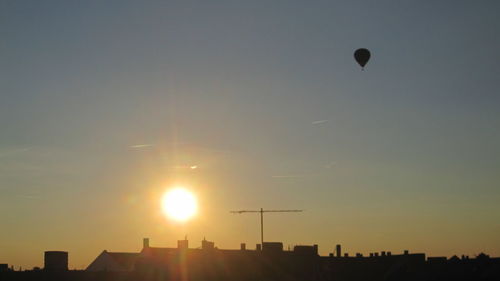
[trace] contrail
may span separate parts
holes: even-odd
[[[331,162],[325,165],[325,168],[329,169],[338,164],[334,161]]]
[[[136,144],[138,145],[133,145],[129,147],[131,148],[142,148],[154,146],[151,144]]]
[[[170,168],[179,169],[190,169],[192,170],[200,168],[197,166],[199,165],[176,165],[178,166],[173,166]]]
[[[306,175],[273,175],[272,178],[298,178],[303,177]]]
[[[21,149],[17,149],[0,153],[0,157],[4,157],[10,155],[18,153],[21,153],[29,151],[32,148],[19,148]]]
[[[313,125],[322,124],[328,122],[328,120],[324,119],[326,120],[321,120],[313,121],[312,123]]]

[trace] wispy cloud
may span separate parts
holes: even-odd
[[[325,167],[326,169],[330,169],[336,165],[338,164],[334,161],[331,162],[325,165]]]
[[[8,151],[0,152],[0,158],[15,154],[22,153],[29,151],[32,148],[18,148],[20,149],[16,149]]]
[[[291,174],[293,175],[274,175],[270,177],[275,178],[300,178],[305,176],[306,175],[301,175],[299,174],[295,175]]]
[[[321,120],[313,121],[312,124],[314,125],[323,124],[328,122],[328,120],[324,119],[325,120]]]
[[[172,168],[177,169],[189,169],[194,170],[199,168],[199,166],[197,165],[178,165],[176,166],[172,166]]]
[[[138,144],[134,145],[131,145],[130,148],[144,148],[154,146],[151,144]]]
[[[41,197],[38,195],[19,195],[20,198],[29,199],[38,199]]]

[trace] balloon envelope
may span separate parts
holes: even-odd
[[[369,50],[364,48],[359,48],[361,49],[357,49],[354,53],[354,57],[355,59],[361,67],[364,67],[369,60],[371,55]]]

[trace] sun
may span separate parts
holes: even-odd
[[[182,222],[186,221],[191,218],[196,214],[197,210],[197,201],[195,195],[191,192],[184,188],[178,187],[168,191],[163,195],[161,205],[163,213],[170,218],[176,221]]]

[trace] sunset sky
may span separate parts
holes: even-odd
[[[243,241],[252,249],[261,241],[258,214],[230,214],[231,209],[305,209],[302,213],[266,214],[265,241],[282,241],[286,247],[301,244],[318,244],[322,256],[332,252],[337,243],[349,254],[387,250],[397,254],[405,250],[439,256],[486,253],[500,257],[500,1],[352,1],[124,1],[28,1],[0,0],[0,262],[28,268],[43,265],[43,250],[69,250],[70,268],[84,268],[102,251],[140,251],[143,237],[150,237],[152,246],[173,246],[187,234],[191,247],[199,247],[204,236],[220,248],[238,248]],[[171,222],[162,212],[161,197],[167,189],[181,185],[197,194],[198,214],[186,223]],[[362,72],[352,57],[356,48],[369,48],[373,57]]]

